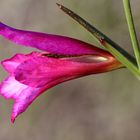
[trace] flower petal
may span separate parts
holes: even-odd
[[[90,55],[79,56],[67,58],[57,58],[47,57],[46,55],[42,54],[43,55],[38,55],[23,62],[17,67],[14,73],[16,80],[20,81],[21,83],[26,84],[32,87],[36,87],[35,88],[44,86],[53,82],[54,84],[58,83],[57,84],[62,82],[68,80],[91,74],[99,73],[108,71],[119,68],[122,66],[115,58],[110,56]]]
[[[41,94],[46,90],[56,85],[65,81],[69,80],[83,76],[95,73],[99,73],[108,71],[122,67],[122,65],[113,57],[109,55],[104,54],[104,52],[102,49],[102,55],[84,55],[72,57],[63,57],[57,58],[53,57],[53,55],[47,53],[35,52],[32,53],[27,55],[20,54],[16,55],[10,59],[6,60],[3,62],[3,66],[7,69],[10,74],[10,76],[5,80],[4,80],[0,86],[0,94],[6,98],[9,99],[14,99],[15,101],[13,108],[11,119],[13,123],[14,122],[16,117],[20,114],[24,112],[33,101]]]
[[[10,73],[14,73],[14,72],[18,65],[25,61],[26,60],[27,60],[34,57],[35,56],[40,55],[40,53],[36,52],[32,52],[32,53],[28,55],[27,53],[27,55],[21,54],[17,54],[11,58],[9,59],[7,59],[1,62],[1,63],[6,70]]]
[[[8,99],[14,99],[15,101],[13,108],[11,119],[13,123],[16,117],[27,109],[30,104],[41,94],[46,90],[56,85],[65,81],[95,73],[99,73],[108,71],[116,69],[122,67],[122,64],[118,61],[108,52],[81,41],[74,39],[66,37],[28,31],[20,30],[15,29],[1,23],[0,24],[0,34],[12,41],[18,44],[27,46],[31,46],[38,49],[48,51],[46,52],[34,52],[28,55],[18,54],[11,58],[3,61],[2,64],[5,68],[11,75],[5,80],[4,80],[0,86],[0,94]]]
[[[8,99],[12,98],[13,99],[15,100],[14,106],[13,107],[11,119],[13,123],[14,122],[16,117],[27,109],[27,108],[40,93],[42,89],[38,88],[33,88],[23,84],[15,80],[16,79],[12,76],[8,77],[5,81],[4,80],[0,86],[0,91],[1,95]]]
[[[32,47],[42,50],[52,53],[58,54],[73,55],[91,54],[95,54],[100,52],[100,48],[96,48],[92,45],[79,40],[67,37],[56,35],[47,34],[43,33],[28,31],[15,29],[4,24],[0,22],[0,35],[1,35],[10,40],[18,44]]]

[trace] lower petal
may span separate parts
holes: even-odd
[[[38,88],[34,88],[30,87],[27,85],[22,84],[15,80],[16,79],[12,76],[8,77],[5,81],[4,80],[0,86],[0,94],[6,98],[8,99],[11,98],[15,100],[14,106],[13,107],[11,119],[13,123],[14,122],[16,117],[27,109],[28,107],[35,99],[40,93],[42,89]]]

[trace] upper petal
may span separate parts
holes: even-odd
[[[41,54],[37,52],[33,52],[30,54],[25,55],[23,54],[17,54],[15,55],[11,58],[5,60],[1,62],[1,63],[6,70],[10,73],[13,73],[18,66],[23,62],[27,60],[37,56],[38,55],[39,55]]]
[[[4,24],[0,22],[0,35],[1,35],[10,40],[18,44],[22,45],[36,48],[42,50],[52,53],[58,54],[73,55],[92,54],[96,54],[96,52],[100,53],[100,49],[94,47],[94,46],[79,40],[67,37],[56,35],[47,34],[43,33],[28,31],[15,29]]]

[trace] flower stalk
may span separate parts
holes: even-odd
[[[122,62],[123,65],[127,66],[127,67],[140,81],[140,72],[138,68],[136,67],[138,66],[132,65],[134,64],[125,57],[123,56],[125,55],[123,55],[117,50],[108,43],[103,41],[103,44],[105,48],[107,48],[108,51],[113,55],[121,62]],[[121,61],[122,60],[124,61]]]
[[[140,50],[138,41],[135,28],[134,23],[134,22],[131,9],[130,0],[123,0],[124,9],[126,17],[129,30],[132,43],[133,48],[135,55],[138,67],[139,71],[140,69]]]

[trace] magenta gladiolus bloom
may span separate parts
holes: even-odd
[[[8,99],[14,99],[15,101],[12,112],[11,120],[14,122],[16,117],[27,109],[30,104],[41,94],[48,89],[56,85],[65,81],[92,74],[100,73],[110,71],[122,67],[122,64],[113,57],[110,53],[106,51],[84,42],[74,39],[62,36],[26,31],[15,29],[4,24],[0,22],[0,35],[18,44],[39,49],[44,51],[42,52],[33,52],[29,54],[17,54],[11,58],[6,60],[2,61],[2,64],[9,73],[9,77],[1,83],[0,88],[0,94]]]

